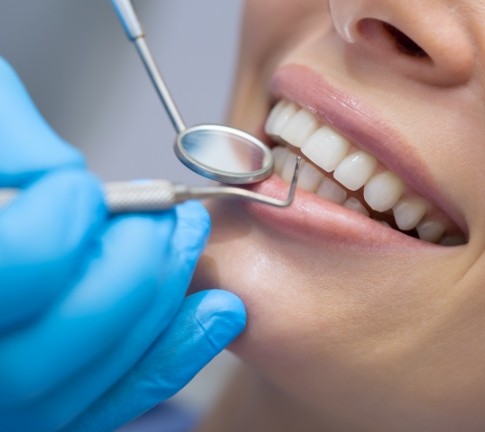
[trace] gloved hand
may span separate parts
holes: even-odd
[[[241,301],[230,293],[216,290],[198,293],[186,298],[185,293],[209,232],[209,218],[203,207],[196,203],[187,203],[173,210],[154,216],[133,215],[111,218],[107,215],[99,183],[85,169],[82,157],[59,138],[47,125],[35,109],[25,90],[9,65],[0,59],[0,187],[16,187],[24,189],[15,201],[0,210],[0,431],[16,432],[67,430],[100,431],[112,430],[177,392],[209,361],[241,332],[245,324],[245,311]]]

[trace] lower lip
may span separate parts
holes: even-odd
[[[427,243],[401,233],[391,228],[386,227],[371,219],[354,211],[323,199],[312,193],[297,189],[293,203],[287,208],[280,208],[249,202],[245,204],[247,211],[261,223],[269,225],[273,229],[277,230],[284,236],[306,237],[323,244],[340,245],[362,249],[391,249],[395,251],[399,248],[413,250],[431,250],[442,249],[442,246]],[[252,191],[280,199],[286,199],[290,186],[275,175],[267,180],[251,187]]]

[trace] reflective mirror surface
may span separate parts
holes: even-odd
[[[204,176],[221,182],[233,184],[249,184],[264,180],[273,172],[273,157],[270,149],[256,138],[240,130],[220,125],[203,125],[190,128],[178,136],[175,148],[176,154],[186,166]]]

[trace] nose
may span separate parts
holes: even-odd
[[[331,14],[334,26],[344,41],[358,48],[371,50],[373,59],[377,58],[389,67],[398,68],[400,72],[418,80],[436,85],[452,86],[462,84],[470,79],[474,67],[475,59],[473,45],[465,24],[452,4],[445,0],[329,0]]]

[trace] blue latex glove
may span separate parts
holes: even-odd
[[[108,218],[98,181],[86,171],[82,157],[55,134],[38,114],[21,83],[9,65],[0,58],[0,187],[18,187],[24,190],[9,206],[0,209],[0,430],[12,432],[68,430],[103,431],[115,429],[178,391],[208,362],[243,330],[246,318],[244,306],[239,299],[230,293],[216,290],[198,293],[186,298],[185,293],[197,261],[208,236],[210,221],[203,207],[196,203],[187,203],[163,214],[151,216],[136,215]]]

